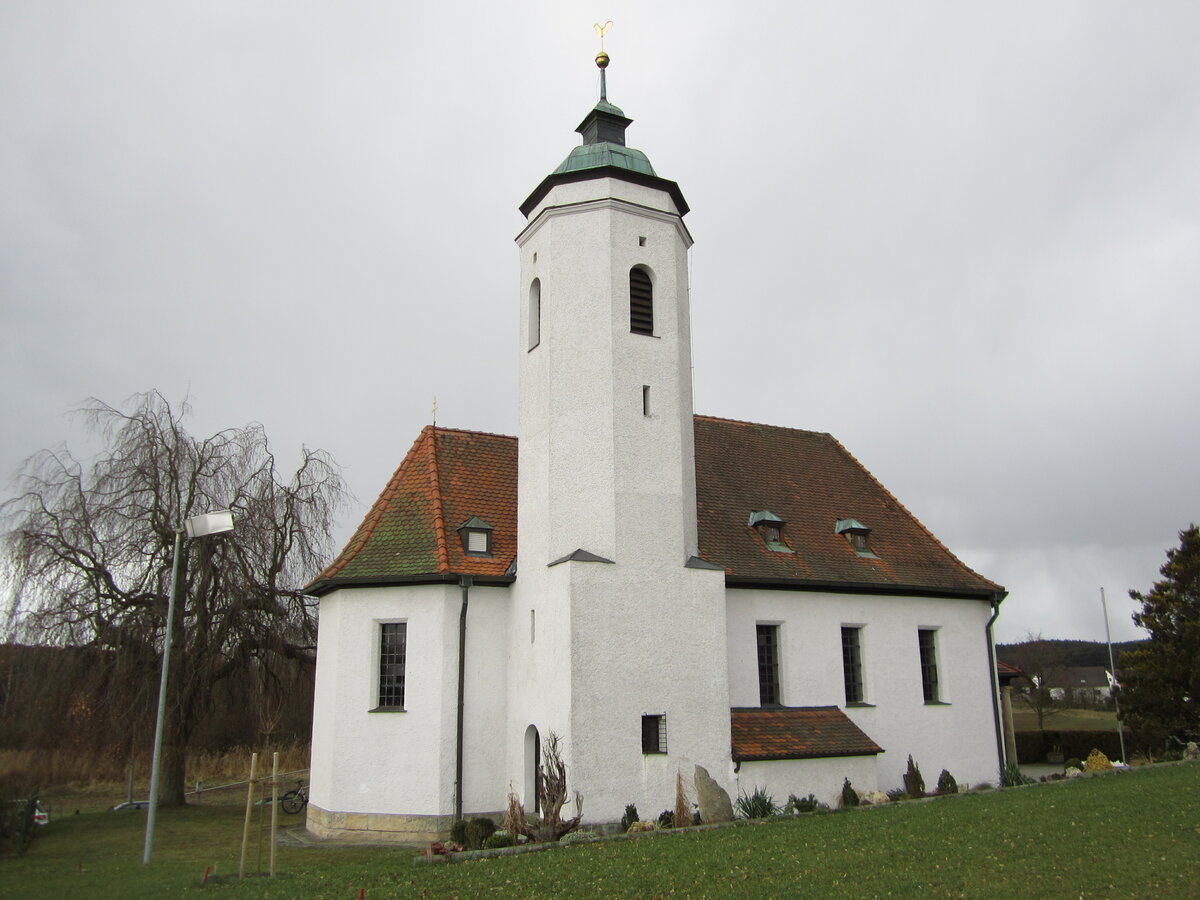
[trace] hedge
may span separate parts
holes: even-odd
[[[1053,731],[1048,730],[1044,732],[1024,731],[1016,733],[1017,758],[1021,764],[1044,763],[1047,755],[1056,744],[1065,759],[1076,758],[1085,759],[1093,749],[1099,749],[1112,760],[1122,760],[1120,737],[1116,731],[1089,731],[1075,730]],[[1145,738],[1127,730],[1125,734],[1126,751],[1131,754],[1140,750],[1147,741],[1138,738]],[[1161,751],[1159,741],[1151,739],[1151,744]]]

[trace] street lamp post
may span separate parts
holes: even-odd
[[[156,822],[161,754],[163,740],[170,655],[171,651],[173,622],[178,592],[185,532],[188,539],[231,531],[234,527],[232,512],[228,510],[200,515],[185,520],[182,528],[176,528],[175,535],[171,587],[168,604],[155,731],[147,822],[144,848],[143,863],[148,864],[151,859],[154,827]]]

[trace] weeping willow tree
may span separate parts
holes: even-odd
[[[43,451],[29,460],[18,477],[16,495],[3,505],[11,592],[8,611],[9,632],[24,641],[90,648],[89,668],[79,686],[80,718],[119,724],[126,734],[144,735],[146,718],[152,718],[165,629],[176,531],[186,518],[220,509],[233,510],[235,531],[184,543],[179,597],[175,611],[161,789],[164,804],[183,804],[186,752],[199,723],[214,714],[220,687],[251,672],[262,696],[244,699],[269,706],[286,670],[315,656],[315,607],[301,590],[330,555],[333,520],[348,496],[337,465],[322,451],[303,450],[297,470],[283,476],[261,426],[254,424],[199,439],[186,431],[187,403],[175,408],[156,391],[134,396],[122,410],[94,399],[78,411],[105,448],[85,463],[66,450]]]

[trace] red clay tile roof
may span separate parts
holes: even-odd
[[[997,659],[997,676],[1002,682],[1011,680],[1023,675],[1022,670],[1010,664]]]
[[[516,556],[517,440],[512,437],[426,426],[344,550],[308,587],[315,593],[323,593],[340,584],[379,583],[416,576],[442,574],[504,575]],[[465,555],[457,528],[475,515],[493,527],[491,557]]]
[[[884,751],[836,706],[794,708],[735,708],[731,710],[731,731],[732,757],[735,762],[759,760],[777,760],[872,755]]]
[[[922,592],[989,597],[1002,588],[967,568],[911,515],[845,448],[828,434],[696,416],[695,429],[700,556],[725,568],[730,583],[762,582],[817,589]],[[517,439],[511,437],[426,426],[343,552],[310,586],[312,593],[324,593],[338,585],[387,583],[422,576],[504,576],[516,556]],[[473,515],[493,525],[493,557],[465,556],[457,528]],[[752,511],[768,510],[784,520],[783,537],[794,553],[772,551],[748,521]],[[869,542],[875,557],[861,556],[834,528],[838,519],[856,519],[870,529]]]
[[[946,548],[830,434],[699,416],[695,420],[696,463],[700,551],[704,559],[724,565],[731,579],[775,579],[814,587],[829,586],[922,589],[943,593],[990,595],[1003,589],[969,569]],[[751,511],[768,510],[784,520],[783,537],[793,554],[773,551],[748,523]],[[870,529],[869,540],[874,557],[858,555],[845,536],[834,533],[838,519],[855,519]]]

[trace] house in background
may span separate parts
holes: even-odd
[[[963,783],[995,779],[1003,752],[991,629],[1004,589],[966,567],[829,434],[695,415],[692,408],[687,204],[678,185],[659,176],[644,154],[624,144],[630,119],[606,98],[603,53],[601,98],[577,129],[583,140],[520,206],[528,222],[517,238],[520,262],[519,437],[425,427],[347,546],[309,588],[321,600],[308,828],[317,835],[419,841],[445,834],[455,817],[500,813],[511,789],[533,813],[543,744],[551,733],[560,737],[571,789],[582,793],[587,822],[616,821],[630,802],[644,812],[673,807],[677,772],[689,782],[699,764],[732,794],[762,787],[777,797],[809,794],[833,803],[846,776],[860,791],[898,787],[910,754],[930,773],[947,767]]]

